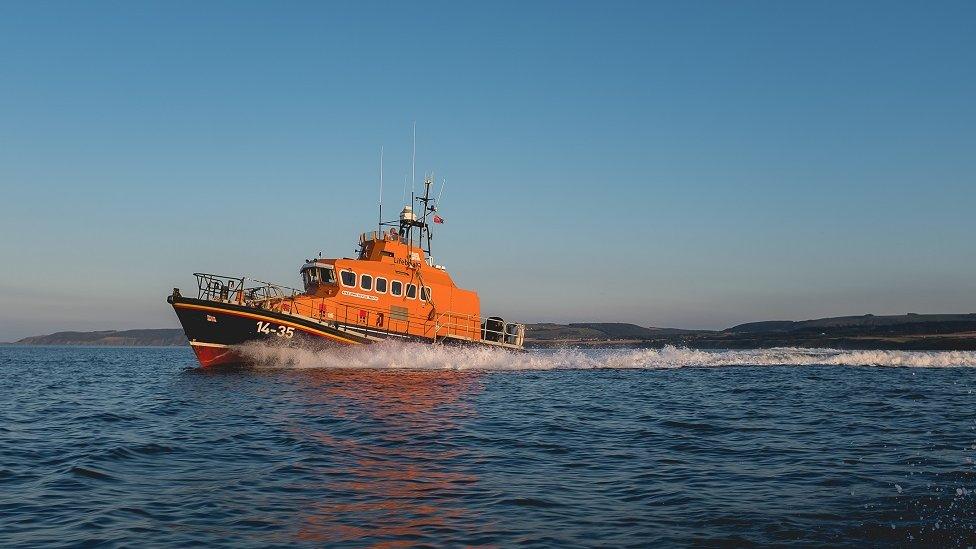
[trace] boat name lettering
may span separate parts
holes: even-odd
[[[398,265],[402,265],[408,268],[416,268],[419,263],[419,259],[415,258],[408,259],[406,258],[394,258],[394,264]]]
[[[374,301],[379,301],[377,296],[368,295],[360,293],[344,290],[341,292],[343,296],[344,295],[352,297]]]

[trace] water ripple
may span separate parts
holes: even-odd
[[[163,546],[483,545],[592,546],[700,545],[901,546],[966,546],[976,544],[976,418],[971,412],[976,373],[973,353],[854,352],[790,349],[705,352],[684,349],[596,351],[565,350],[519,355],[480,350],[390,346],[338,351],[274,349],[253,350],[261,368],[200,371],[187,349],[0,348],[0,546],[139,546],[148,538]]]

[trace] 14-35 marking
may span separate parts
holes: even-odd
[[[257,321],[257,333],[272,334],[279,336],[279,337],[292,338],[294,334],[294,328],[280,325],[275,328],[271,327],[270,323],[261,321]]]

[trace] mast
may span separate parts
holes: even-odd
[[[436,199],[431,197],[431,189],[434,183],[434,173],[425,174],[424,181],[424,192],[423,196],[417,196],[415,187],[416,123],[414,120],[413,127],[413,142],[411,162],[411,200],[402,210],[399,217],[399,235],[408,244],[408,250],[412,250],[415,245],[426,253],[429,259],[431,255],[432,232],[426,219],[437,209],[435,205],[440,196]],[[382,167],[383,150],[381,147],[381,167],[380,171],[381,189],[381,202],[380,207],[382,207],[382,186],[383,182]],[[380,226],[398,226],[395,221],[384,223],[381,216]],[[422,207],[422,213],[416,211],[414,207]],[[444,186],[442,182],[441,193],[443,193]]]
[[[399,223],[401,236],[406,237],[409,246],[413,248],[415,240],[417,247],[426,252],[427,256],[431,257],[431,247],[432,233],[427,220],[429,215],[435,211],[435,199],[429,195],[434,181],[432,176],[424,176],[424,196],[413,196],[411,204],[404,207],[400,215]],[[414,210],[414,206],[418,206],[418,202],[423,210],[421,216]]]
[[[431,204],[435,199],[430,198],[430,192],[433,181],[433,175],[425,176],[424,184],[425,190],[423,198],[418,198],[419,201],[423,203],[423,213],[420,228],[420,246],[423,250],[423,241],[426,233],[426,253],[429,259],[431,255],[431,240],[432,236],[429,225],[427,222],[428,215],[435,209]]]

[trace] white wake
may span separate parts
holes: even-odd
[[[633,369],[661,369],[691,367],[763,366],[781,365],[794,366],[820,365],[908,367],[924,368],[937,367],[976,367],[976,351],[848,351],[828,349],[783,348],[710,351],[668,346],[660,349],[586,349],[537,350],[521,353],[484,347],[456,347],[391,341],[372,345],[317,349],[251,344],[241,346],[237,349],[254,364],[266,367],[372,369],[482,370]]]

